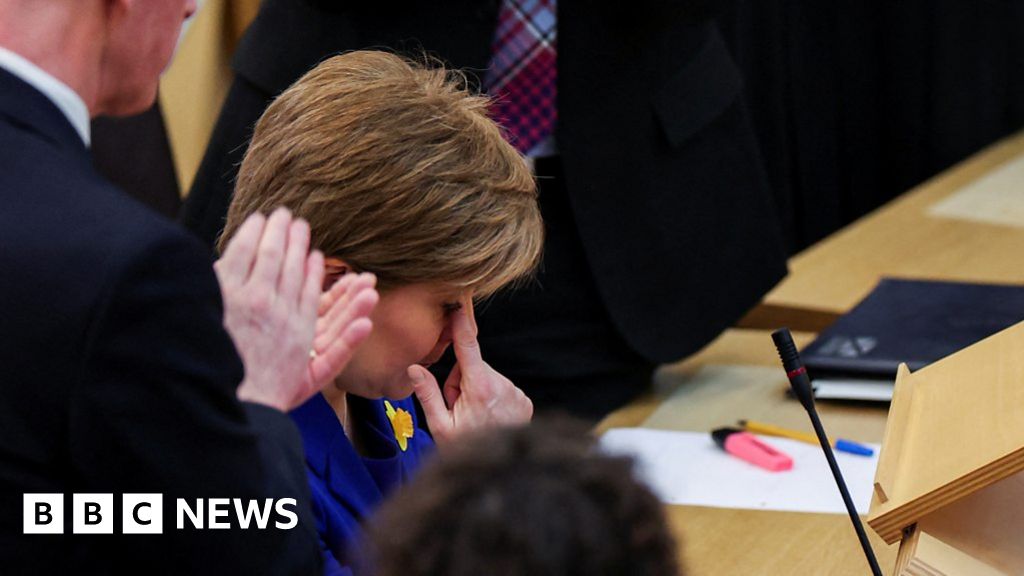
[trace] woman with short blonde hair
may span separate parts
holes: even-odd
[[[420,428],[410,395],[418,396],[435,441],[444,443],[469,430],[528,421],[533,405],[518,388],[483,362],[477,342],[472,303],[532,274],[543,247],[543,230],[533,177],[525,162],[487,115],[488,99],[468,92],[464,76],[440,68],[423,66],[386,52],[360,51],[329,58],[274,100],[260,120],[241,168],[221,243],[222,247],[249,214],[285,207],[311,224],[312,246],[324,252],[327,269],[324,304],[347,296],[329,287],[339,276],[352,272],[371,272],[377,276],[380,301],[371,317],[375,328],[333,385],[292,413],[304,441],[314,508],[328,572],[341,572],[362,518],[417,468],[434,443]],[[442,389],[427,369],[452,343],[457,361]],[[323,324],[341,321],[325,316]]]
[[[375,272],[382,290],[394,285],[441,281],[474,289],[479,298],[531,273],[539,259],[543,238],[534,179],[523,158],[505,141],[497,125],[487,117],[488,98],[467,92],[463,75],[438,68],[426,68],[387,52],[359,51],[332,58],[312,70],[274,101],[259,122],[241,168],[220,246],[250,213],[285,206],[312,224],[313,244],[329,257],[343,255],[354,268]]]

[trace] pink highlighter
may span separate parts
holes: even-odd
[[[764,443],[751,434],[740,429],[726,427],[711,431],[712,438],[717,445],[728,453],[741,459],[772,472],[777,472],[791,469],[793,465],[792,458]]]

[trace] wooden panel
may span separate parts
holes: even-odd
[[[901,576],[957,576],[961,575],[980,576],[1008,576],[1008,574],[991,566],[938,538],[918,527],[909,531],[903,539],[899,549],[895,572]]]
[[[1019,417],[1020,407],[1024,405],[1024,361],[1020,356],[1024,346],[1024,322],[999,333],[912,374],[903,371],[897,381],[898,390],[910,382],[910,394],[897,393],[891,411],[891,432],[898,441],[883,444],[877,479],[888,499],[883,503],[876,492],[868,522],[888,543],[898,539],[903,529],[935,511],[1024,469],[1024,420]]]
[[[919,530],[977,562],[989,567],[992,572],[1007,574],[1024,574],[1024,516],[1019,512],[1024,499],[1024,473],[1019,473],[953,503],[921,519],[918,523]],[[953,572],[946,570],[946,574],[976,574],[980,572]],[[927,553],[919,552],[917,556],[927,557]],[[937,565],[936,560],[929,560],[930,565]]]
[[[899,457],[902,453],[906,427],[903,423],[909,419],[909,414],[913,389],[913,383],[910,377],[910,372],[906,364],[901,363],[898,368],[896,383],[887,421],[884,439],[887,445],[880,455],[874,486],[874,497],[881,504],[886,503],[890,500],[897,470]]]
[[[762,303],[751,310],[737,322],[736,327],[740,328],[762,330],[772,330],[782,327],[787,327],[794,331],[821,332],[833,324],[842,314],[834,312],[772,305]]]
[[[931,216],[926,213],[931,205],[1010,160],[1024,154],[1024,132],[996,144],[893,201],[791,259],[789,276],[765,297],[763,304],[774,307],[804,309],[817,314],[844,313],[866,296],[882,276],[986,282],[1024,283],[1024,266],[1019,265],[1020,254],[1024,254],[1024,228],[989,224]]]

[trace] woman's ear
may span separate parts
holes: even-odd
[[[332,257],[327,257],[324,261],[325,271],[322,290],[327,291],[342,276],[351,271],[352,269],[346,262],[338,258]]]

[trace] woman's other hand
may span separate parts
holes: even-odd
[[[289,211],[279,208],[268,219],[256,213],[246,220],[214,266],[224,299],[224,323],[244,364],[245,376],[237,391],[239,399],[263,404],[287,411],[303,403],[344,368],[356,347],[368,336],[371,326],[368,316],[378,298],[371,284],[354,278],[341,287],[324,312],[324,329],[317,331],[324,268],[322,254],[317,251],[308,252],[310,236],[309,224],[300,219],[293,220]],[[319,334],[325,337],[318,342],[313,339]],[[332,342],[325,342],[329,334]]]
[[[379,296],[375,289],[376,277],[370,273],[350,273],[343,276],[321,295],[311,356],[307,373],[307,383],[318,391],[334,380],[352,358],[356,349],[370,334],[372,327],[369,317],[379,300]]]
[[[415,393],[423,408],[429,429],[438,443],[442,444],[463,433],[480,428],[521,424],[529,421],[533,413],[533,405],[529,398],[509,380],[489,366],[482,358],[477,338],[477,328],[471,299],[467,298],[462,307],[454,313],[452,328],[453,345],[457,362],[447,378],[442,392],[434,376],[423,366],[413,365],[408,368],[408,375],[412,379]]]

